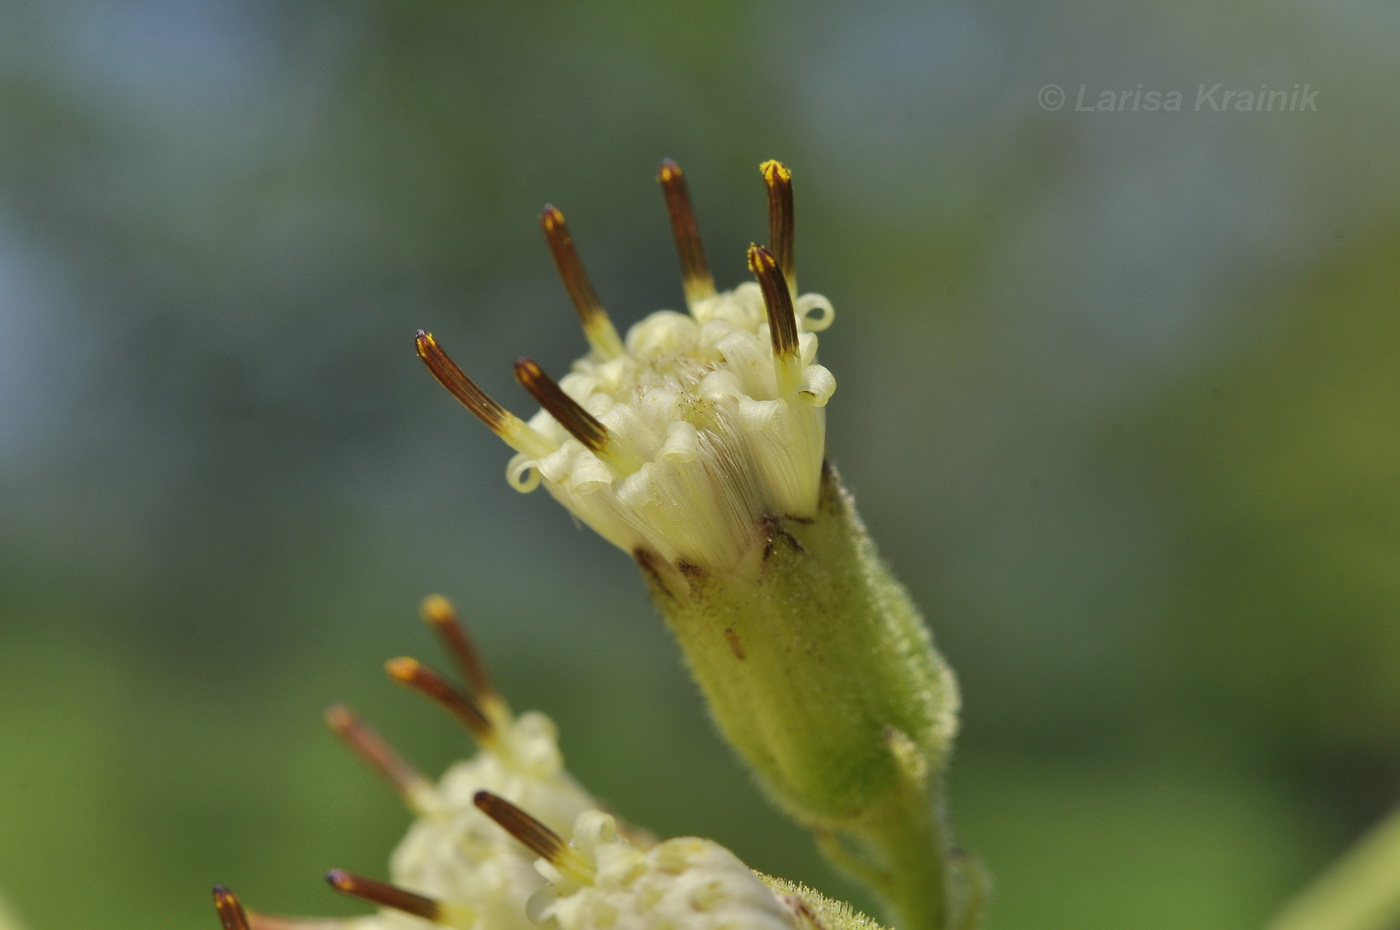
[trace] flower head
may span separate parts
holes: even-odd
[[[375,914],[347,919],[289,918],[248,910],[229,889],[217,885],[212,896],[224,930],[487,930],[702,930],[882,930],[878,926],[807,889],[759,876],[723,847],[709,840],[682,838],[661,842],[607,814],[564,768],[553,723],[539,712],[514,715],[493,685],[449,602],[437,596],[425,600],[423,614],[453,654],[470,687],[470,693],[413,659],[397,658],[387,665],[391,679],[432,699],[467,726],[481,750],[475,757],[455,764],[433,784],[346,706],[334,705],[326,712],[327,725],[392,786],[418,816],[391,857],[389,882],[334,869],[325,876],[332,889],[377,906]],[[9,926],[0,900],[0,930]],[[827,923],[817,913],[834,915]]]
[[[656,311],[620,337],[590,284],[560,211],[546,206],[540,219],[558,270],[583,325],[591,350],[557,383],[528,358],[516,362],[515,377],[543,408],[527,422],[507,412],[460,371],[430,334],[419,332],[416,349],[435,377],[517,453],[506,470],[511,485],[524,493],[542,485],[579,519],[623,550],[719,570],[732,568],[760,537],[765,519],[775,516],[808,518],[816,511],[824,451],[824,406],[836,387],[831,373],[816,362],[817,333],[833,321],[831,302],[816,294],[796,296],[790,172],[773,160],[761,167],[769,193],[770,249],[751,245],[747,262],[757,281],[718,293],[707,265],[683,176],[676,164],[664,162],[660,174],[682,267],[687,312]]]
[[[514,715],[493,684],[450,604],[439,596],[425,600],[422,614],[452,653],[470,688],[466,691],[414,659],[396,658],[386,665],[391,679],[432,699],[462,722],[481,749],[475,757],[456,763],[435,783],[429,781],[345,705],[333,705],[326,713],[327,724],[398,792],[417,817],[390,859],[390,883],[334,869],[326,878],[333,889],[380,907],[377,915],[345,921],[306,921],[246,912],[227,889],[216,889],[215,902],[228,930],[417,930],[436,925],[468,930],[529,930],[534,926],[525,914],[525,902],[546,883],[533,866],[535,854],[498,828],[473,802],[483,790],[533,810],[550,829],[569,830],[580,814],[599,805],[565,770],[553,723],[538,711]]]
[[[581,812],[572,829],[572,840],[567,843],[522,809],[486,792],[478,794],[477,805],[541,855],[535,866],[548,884],[531,897],[527,907],[533,921],[551,930],[654,930],[659,927],[680,930],[797,930],[813,912],[803,901],[776,893],[730,851],[710,840],[693,837],[670,839],[641,850],[619,831],[613,817],[597,810]]]

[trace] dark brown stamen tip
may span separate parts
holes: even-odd
[[[585,325],[605,312],[583,266],[561,211],[551,205],[546,205],[540,216],[540,221],[558,272],[580,318]]]
[[[795,262],[794,241],[795,233],[793,195],[790,170],[777,160],[768,160],[760,166],[767,187],[769,219],[769,243],[790,290],[795,289]]]
[[[453,605],[448,599],[440,595],[432,595],[424,600],[421,607],[422,616],[434,631],[479,700],[498,697],[488,670]]]
[[[762,290],[770,328],[770,334],[774,355],[780,358],[796,358],[799,350],[797,323],[790,292],[785,279],[774,255],[766,248],[752,244],[748,251],[748,263]]]
[[[561,210],[547,204],[540,215],[540,221],[558,273],[581,321],[585,334],[592,346],[609,357],[615,357],[624,353],[621,340],[593,287],[575,247]]]
[[[572,398],[531,359],[518,359],[514,369],[516,379],[555,420],[588,449],[596,453],[604,449],[610,439],[607,428]]]
[[[338,869],[327,872],[326,881],[338,892],[376,905],[404,912],[436,923],[442,912],[442,906],[437,900],[411,892],[388,883],[360,876]]]
[[[713,295],[716,291],[705,253],[682,169],[673,161],[668,159],[662,162],[658,177],[663,189],[680,262],[687,301],[692,302]]]
[[[250,930],[249,920],[243,907],[237,896],[233,892],[221,885],[215,885],[213,889],[213,900],[220,919],[223,930]]]
[[[432,334],[418,329],[416,336],[417,353],[435,379],[464,406],[494,432],[500,435],[504,432],[511,417],[509,413],[476,385],[455,363],[441,347]]]
[[[401,657],[386,662],[386,670],[392,679],[425,695],[457,717],[480,744],[487,744],[494,738],[493,726],[479,707],[467,696],[440,675],[411,658]]]
[[[336,704],[327,708],[324,715],[327,726],[345,741],[348,746],[388,782],[399,794],[408,797],[416,790],[428,784],[426,777],[404,759],[371,727],[367,724],[346,705]]]
[[[473,798],[475,806],[537,855],[556,865],[562,861],[568,848],[561,837],[544,824],[510,802],[488,791],[477,791]]]

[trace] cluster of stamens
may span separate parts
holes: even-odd
[[[246,910],[233,892],[218,885],[213,899],[225,930],[392,930],[423,925],[402,919],[404,915],[447,928],[528,927],[522,903],[545,882],[532,867],[536,856],[566,861],[566,847],[555,831],[500,795],[508,794],[545,812],[563,830],[582,812],[597,804],[561,767],[551,724],[540,714],[513,715],[449,601],[436,595],[424,601],[422,613],[468,685],[466,690],[413,658],[400,657],[386,663],[390,679],[427,697],[462,724],[482,752],[476,759],[456,765],[435,785],[348,706],[335,703],[324,714],[328,727],[399,795],[418,819],[390,863],[397,882],[388,882],[338,869],[327,872],[326,881],[336,891],[380,908],[379,914],[345,921],[291,918]],[[488,891],[484,894],[461,889],[475,879]]]
[[[712,841],[688,837],[657,842],[646,833],[621,826],[563,771],[550,724],[539,714],[514,716],[493,683],[450,603],[434,596],[423,603],[423,616],[438,634],[470,688],[463,689],[413,658],[397,658],[386,664],[391,679],[429,698],[463,724],[482,752],[474,759],[454,765],[435,785],[344,704],[332,705],[325,714],[328,727],[397,792],[418,818],[391,859],[392,882],[334,868],[324,876],[333,890],[378,908],[375,914],[342,920],[276,916],[246,909],[234,892],[217,885],[212,896],[223,930],[426,930],[429,926],[474,930],[648,930],[663,926],[681,930],[824,930],[800,896],[775,893],[731,853]]]
[[[540,222],[557,270],[579,318],[591,351],[557,382],[528,357],[515,363],[515,378],[542,408],[529,422],[510,413],[466,376],[429,332],[417,333],[417,352],[437,381],[517,453],[507,469],[509,482],[527,492],[541,484],[583,522],[623,550],[710,569],[730,569],[750,547],[765,519],[775,516],[810,517],[815,510],[824,450],[824,411],[836,382],[816,360],[816,333],[832,322],[832,305],[818,294],[798,296],[795,281],[793,202],[790,171],[774,160],[760,166],[768,193],[770,247],[750,246],[747,265],[757,281],[726,292],[716,291],[682,170],[667,160],[659,171],[681,267],[687,312],[656,311],[621,338],[588,278],[561,211],[546,205]]]

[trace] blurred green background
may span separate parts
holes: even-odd
[[[759,161],[778,156],[795,171],[802,282],[838,307],[821,349],[840,386],[829,410],[830,446],[887,556],[916,593],[965,687],[965,728],[952,775],[953,818],[963,844],[985,857],[998,883],[989,927],[1214,929],[1254,926],[1400,796],[1400,20],[1400,6],[1379,2],[1067,2],[548,4],[222,0],[10,0],[0,11],[0,887],[33,928],[215,926],[207,888],[220,880],[263,910],[354,914],[319,878],[331,866],[380,875],[408,815],[320,726],[323,705],[346,699],[433,772],[468,749],[448,719],[383,679],[382,660],[406,652],[440,663],[415,607],[432,590],[456,598],[515,705],[552,714],[575,773],[623,813],[663,834],[709,834],[761,869],[853,894],[764,802],[717,740],[628,559],[571,522],[543,493],[520,498],[503,481],[507,451],[430,381],[410,349],[415,327],[432,328],[488,390],[525,413],[509,362],[528,353],[557,374],[584,346],[535,224],[545,200],[564,209],[600,292],[621,324],[682,299],[654,169],[668,155],[684,165],[720,283],[744,281],[743,247],[766,234]],[[1197,111],[1199,84],[1235,90],[1315,88],[1315,112]],[[1079,112],[1104,91],[1182,91],[1183,112]],[[1069,98],[1052,111],[1037,96],[1052,82]]]

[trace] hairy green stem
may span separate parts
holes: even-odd
[[[833,860],[873,884],[899,916],[902,930],[945,930],[951,925],[949,843],[942,816],[941,778],[957,727],[957,685],[910,598],[881,561],[835,472],[827,470],[816,515],[808,519],[772,517],[757,526],[737,569],[720,573],[684,563],[670,564],[639,551],[636,556],[648,579],[654,602],[675,634],[722,733],[745,758],[775,801],[813,832]]]
[[[946,827],[940,812],[923,793],[909,792],[906,797],[882,807],[870,820],[855,831],[882,860],[883,869],[874,886],[900,920],[900,927],[946,928],[953,925],[952,916],[955,905],[952,892],[951,860]]]

